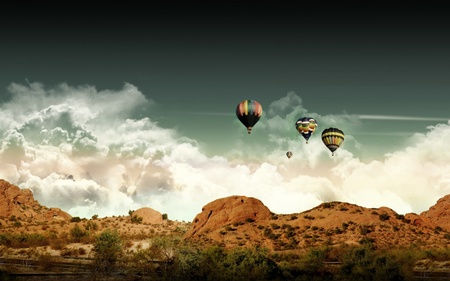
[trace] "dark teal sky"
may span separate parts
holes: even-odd
[[[238,194],[258,198],[275,213],[297,213],[330,201],[344,201],[367,207],[387,206],[402,214],[425,211],[450,191],[450,152],[447,147],[450,136],[450,26],[449,7],[410,2],[382,4],[378,1],[316,2],[295,5],[285,2],[232,2],[228,1],[172,3],[151,1],[152,5],[137,5],[130,1],[112,4],[105,1],[18,1],[0,1],[0,177],[22,188],[29,188],[42,205],[61,208],[79,217],[126,215],[128,210],[149,206],[174,219],[192,220],[205,204],[222,197]],[[263,105],[263,115],[250,134],[234,115],[236,105],[244,99],[255,99]],[[320,133],[331,125],[345,132],[345,141],[333,156],[321,141]],[[316,118],[319,126],[307,144],[294,128],[295,120],[305,116]],[[290,160],[285,156],[288,149],[294,153]]]
[[[205,143],[204,149],[208,154],[223,153],[230,149],[241,131],[245,132],[234,116],[235,105],[243,99],[257,99],[266,110],[271,103],[294,91],[302,100],[302,106],[309,112],[323,116],[337,114],[351,114],[449,118],[450,90],[450,46],[448,8],[431,5],[357,5],[353,4],[327,5],[268,5],[206,4],[174,5],[156,4],[152,6],[122,5],[28,5],[25,0],[24,5],[2,6],[0,14],[0,89],[2,100],[8,100],[7,86],[11,83],[39,82],[49,87],[64,82],[74,86],[86,84],[95,86],[98,90],[122,88],[125,82],[130,83],[155,102],[154,106],[144,112],[136,112],[137,117],[147,116],[168,128],[176,128],[181,134]],[[439,122],[430,121],[361,120],[361,125],[346,131],[376,153],[384,153],[401,147],[409,134],[425,131],[425,127]],[[402,138],[396,133],[406,133]],[[376,139],[371,134],[381,134]]]

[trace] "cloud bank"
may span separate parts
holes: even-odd
[[[64,84],[48,89],[38,82],[25,85],[11,84],[8,90],[13,98],[0,106],[0,177],[23,188],[30,188],[40,203],[50,207],[60,207],[74,216],[89,217],[95,214],[100,216],[127,215],[128,211],[143,207],[150,207],[169,215],[170,219],[191,221],[204,205],[216,199],[236,194],[257,197],[275,213],[298,213],[327,201],[344,201],[368,207],[387,206],[400,213],[420,212],[429,208],[439,198],[450,193],[450,154],[447,148],[447,141],[450,137],[450,124],[440,124],[429,128],[425,134],[415,134],[409,147],[384,156],[381,160],[365,163],[353,155],[362,146],[355,137],[347,134],[344,144],[333,157],[320,140],[320,132],[328,126],[337,126],[345,131],[360,125],[360,119],[347,115],[321,115],[305,109],[299,96],[292,92],[264,107],[264,114],[252,135],[265,135],[260,142],[250,141],[246,133],[236,140],[235,149],[226,155],[206,156],[196,140],[184,137],[171,128],[164,128],[148,117],[138,117],[154,107],[154,102],[146,98],[134,85],[126,84],[119,90],[98,90],[90,86],[74,87]],[[307,144],[293,128],[294,121],[303,116],[310,116],[319,120],[319,128]],[[294,155],[290,160],[284,155],[290,149]]]

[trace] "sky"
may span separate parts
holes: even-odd
[[[48,2],[18,1],[0,5],[0,177],[22,188],[29,188],[40,203],[49,207],[57,207],[79,217],[123,215],[142,207],[150,207],[175,220],[192,221],[205,204],[222,197],[241,195],[258,198],[274,213],[298,213],[312,208],[323,202],[342,201],[367,207],[389,207],[401,214],[425,211],[450,192],[450,154],[447,143],[450,138],[450,47],[448,7],[431,4],[346,3],[330,4],[325,2],[302,4],[260,2],[256,5],[249,2],[192,2],[181,4],[155,2],[151,5],[68,2],[59,4]],[[263,114],[250,135],[235,115],[236,105],[244,99],[255,99],[263,106]],[[320,139],[321,132],[328,127],[337,127],[345,133],[345,141],[333,156]],[[315,118],[319,126],[307,144],[295,128],[295,120],[306,116]],[[286,151],[293,151],[292,159],[286,157]]]

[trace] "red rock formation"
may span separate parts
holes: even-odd
[[[7,218],[14,216],[18,219],[32,219],[38,221],[61,220],[70,220],[72,216],[58,208],[48,208],[39,204],[34,198],[31,190],[27,189],[22,189],[4,180],[0,179],[0,217]]]
[[[137,210],[132,213],[133,216],[137,216],[142,218],[142,223],[151,224],[160,224],[163,222],[162,215],[161,213],[151,208],[145,207]]]
[[[450,231],[450,195],[446,195],[437,201],[437,203],[431,207],[428,211],[425,211],[420,214],[421,217],[428,220],[437,226],[438,226],[448,231]]]
[[[239,196],[231,196],[224,198],[218,199],[209,203],[202,208],[202,212],[196,216],[189,231],[184,236],[184,238],[188,238],[197,235],[222,227],[223,225],[244,222],[247,220],[268,220],[271,216],[271,211],[259,200],[251,197]]]

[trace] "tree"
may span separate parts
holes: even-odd
[[[107,272],[112,273],[116,267],[119,259],[122,253],[122,241],[116,229],[113,231],[108,228],[96,237],[93,249],[94,253],[94,265],[96,270],[102,273],[106,273]]]

